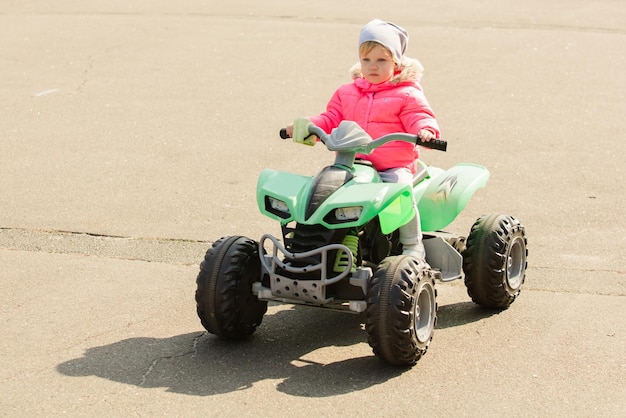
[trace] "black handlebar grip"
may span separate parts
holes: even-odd
[[[286,128],[282,128],[279,133],[281,138],[283,139],[287,139],[290,137],[287,135],[287,131]]]
[[[424,147],[445,152],[447,149],[447,141],[438,139],[433,139],[427,142],[422,141],[422,140],[418,135],[417,139],[416,144]]]

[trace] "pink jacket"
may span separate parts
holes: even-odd
[[[376,139],[386,134],[400,132],[416,134],[422,129],[429,129],[439,138],[440,134],[438,124],[419,83],[422,69],[421,64],[416,60],[404,57],[400,72],[387,82],[375,85],[362,78],[359,63],[352,68],[353,82],[339,87],[330,100],[324,113],[309,118],[313,123],[329,134],[343,119],[357,122],[372,138]],[[379,148],[369,155],[358,155],[358,157],[371,161],[378,172],[393,168],[406,167],[414,171],[414,161],[419,155],[417,147],[408,143],[394,141]]]

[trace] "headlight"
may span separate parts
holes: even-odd
[[[271,208],[275,211],[277,211],[289,214],[289,209],[286,203],[285,202],[272,197],[268,197],[268,200]]]
[[[339,208],[335,210],[335,216],[338,221],[350,221],[359,219],[362,213],[363,207],[360,206],[356,207],[351,207]]]

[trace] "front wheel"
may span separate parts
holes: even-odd
[[[212,248],[208,250],[203,261],[200,266],[200,271],[197,277],[197,288],[195,297],[197,305],[197,314],[206,330],[225,339],[236,340],[244,339],[251,335],[260,324],[267,309],[267,302],[259,300],[252,292],[253,283],[259,280],[261,270],[260,265],[258,243],[243,236],[233,236],[222,238],[214,243]]]
[[[494,214],[481,217],[475,222],[467,239],[466,249],[463,254],[463,268],[465,275],[465,284],[469,295],[474,302],[484,307],[503,309],[508,308],[519,295],[524,282],[527,263],[527,241],[524,228],[518,220],[512,216],[501,214]]]
[[[375,355],[390,364],[408,366],[413,365],[425,354],[432,339],[436,322],[437,303],[434,276],[426,262],[407,256],[386,257],[372,278],[368,287],[365,329],[368,335],[368,341]]]

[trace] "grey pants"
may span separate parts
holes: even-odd
[[[422,241],[422,235],[420,223],[419,212],[418,212],[416,203],[413,199],[413,204],[416,214],[414,218],[406,224],[399,228],[400,237],[400,241],[404,246],[420,244]],[[412,185],[413,179],[413,173],[407,168],[395,168],[379,172],[383,181],[404,184]]]

